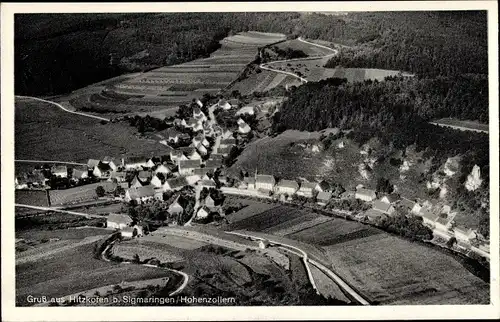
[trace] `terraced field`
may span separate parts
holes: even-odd
[[[280,206],[274,208],[239,217],[237,213],[232,216],[233,220],[227,229],[246,229],[237,231],[258,237],[267,238],[299,247],[306,251],[314,258],[328,266],[372,303],[413,305],[418,304],[485,304],[489,302],[489,284],[471,273],[453,257],[436,249],[402,239],[388,234],[375,228],[359,223],[336,218],[332,218],[286,206]],[[321,283],[325,288],[322,293],[336,295],[336,299],[342,297],[337,288],[332,285],[326,288],[327,283]],[[314,275],[318,281],[325,280],[326,276],[315,270]]]
[[[216,51],[206,58],[199,59],[179,65],[163,67],[129,78],[121,82],[114,83],[101,92],[90,95],[83,95],[70,101],[76,108],[107,112],[123,113],[152,112],[171,110],[196,98],[200,98],[203,94],[208,93],[214,94],[227,87],[231,82],[235,80],[248,64],[255,59],[258,52],[258,47],[284,40],[285,36],[281,34],[277,34],[254,32],[244,32],[226,38],[221,41],[221,48]]]

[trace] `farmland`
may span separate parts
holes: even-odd
[[[126,265],[100,260],[93,257],[97,243],[93,243],[76,247],[59,253],[49,258],[39,260],[35,262],[16,265],[16,304],[23,306],[29,305],[26,295],[54,297],[60,297],[111,284],[117,284],[123,281],[136,281],[169,276],[173,273],[161,269],[136,265]]]
[[[100,182],[98,183],[94,183],[67,189],[59,190],[50,190],[49,193],[51,205],[55,205],[72,204],[86,201],[95,200],[98,198],[96,191],[96,187],[101,186],[108,192],[112,192],[116,188],[116,184],[111,182]]]
[[[258,237],[267,238],[299,247],[330,267],[349,284],[363,293],[370,302],[385,304],[446,304],[485,303],[488,298],[488,284],[472,274],[453,257],[438,250],[417,243],[413,243],[391,235],[372,227],[355,222],[338,219],[320,220],[323,216],[284,206],[280,206],[251,216],[242,216],[239,220],[231,222],[229,229],[247,229],[244,233]],[[333,285],[325,292],[334,294],[338,291]],[[320,280],[326,278],[315,273]]]
[[[489,128],[488,124],[478,123],[480,122],[472,121],[461,120],[450,118],[442,118],[444,119],[439,119],[432,122],[431,123],[443,126],[447,126],[458,129],[471,131],[484,132],[488,133],[489,129]]]
[[[85,162],[90,158],[98,159],[106,155],[119,157],[123,156],[138,155],[165,154],[169,152],[169,148],[156,142],[141,139],[136,136],[135,129],[123,123],[112,123],[102,124],[92,119],[82,116],[68,113],[50,104],[26,99],[16,99],[15,108],[15,158],[33,160],[54,160],[80,162]]]
[[[114,245],[112,249],[113,255],[129,260],[133,260],[135,255],[139,255],[140,260],[142,261],[150,259],[155,258],[162,262],[162,263],[173,262],[182,260],[182,258],[170,252],[169,251],[169,247],[167,247],[163,244],[153,242],[145,241],[141,239],[127,242],[117,243],[119,244]]]
[[[254,32],[243,32],[223,39],[220,43],[221,47],[207,58],[198,59],[182,64],[157,68],[152,70],[113,84],[100,92],[75,96],[69,101],[75,108],[92,112],[113,113],[161,113],[168,116],[179,105],[188,103],[206,93],[215,94],[225,88],[234,81],[249,63],[255,59],[258,47],[283,40],[285,35]]]
[[[15,193],[15,203],[20,204],[32,205],[39,206],[49,206],[48,201],[47,192],[44,190],[16,190]]]

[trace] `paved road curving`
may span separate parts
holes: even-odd
[[[259,67],[262,69],[279,73],[295,77],[301,80],[302,82],[307,83],[307,79],[291,72],[284,71],[275,69],[267,66],[271,65],[270,64],[287,62],[296,61],[323,59],[331,57],[337,55],[338,51],[329,47],[310,42],[305,40],[298,36],[297,40],[301,42],[313,45],[322,48],[327,49],[332,51],[332,54],[324,55],[326,56],[321,56],[305,58],[296,58],[292,59],[280,60],[262,64],[261,63]]]
[[[35,97],[27,96],[15,95],[16,99],[17,98],[31,99],[34,100],[51,104],[69,113],[75,114],[87,117],[110,122],[110,119],[105,118],[93,115],[80,112],[77,112],[69,110],[60,104],[52,101]]]

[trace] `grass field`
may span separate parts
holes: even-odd
[[[133,260],[136,254],[140,256],[140,260],[142,261],[154,258],[158,259],[162,263],[182,261],[182,257],[168,251],[170,248],[165,246],[165,244],[157,243],[153,242],[145,241],[141,239],[136,240],[122,242],[115,244],[112,249],[113,255],[130,260]]]
[[[332,51],[324,48],[308,44],[295,39],[291,40],[288,40],[284,42],[282,42],[276,45],[279,49],[285,50],[288,48],[294,49],[295,50],[299,50],[303,51],[306,55],[311,56],[323,56],[328,55],[332,53]]]
[[[93,253],[97,243],[92,243],[61,252],[52,257],[16,266],[16,304],[20,306],[30,305],[27,301],[27,295],[38,296],[59,297],[111,284],[117,284],[123,281],[133,281],[150,279],[162,277],[167,277],[172,274],[162,269],[135,265],[126,265],[95,259]]]
[[[118,157],[134,155],[169,154],[170,148],[155,142],[140,139],[135,136],[135,128],[122,123],[114,123],[100,124],[97,120],[78,115],[68,113],[50,104],[26,99],[16,99],[15,108],[15,159],[69,161],[86,163],[89,158],[99,159],[107,155]]]
[[[15,193],[15,203],[20,204],[32,205],[39,206],[48,206],[48,201],[47,192],[44,190],[16,190]]]
[[[459,128],[461,128],[465,130],[476,131],[480,131],[488,133],[489,132],[489,128],[488,124],[484,124],[474,121],[461,120],[450,118],[441,118],[443,119],[434,120],[433,123],[435,123],[439,125],[449,126]]]
[[[101,186],[108,192],[112,192],[116,188],[116,184],[111,182],[99,182],[97,183],[89,184],[67,189],[59,190],[50,190],[49,193],[51,205],[57,205],[70,204],[94,200],[98,198],[96,191],[97,186]]]

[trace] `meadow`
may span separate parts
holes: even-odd
[[[48,206],[49,204],[48,202],[49,200],[47,196],[47,192],[44,190],[16,190],[15,193],[15,203],[20,204],[32,205],[37,206]]]
[[[114,191],[116,184],[109,182],[99,182],[97,183],[89,184],[67,189],[59,190],[50,190],[49,194],[51,205],[73,204],[92,200],[96,200],[98,197],[96,191],[97,186],[101,186],[108,192]]]

